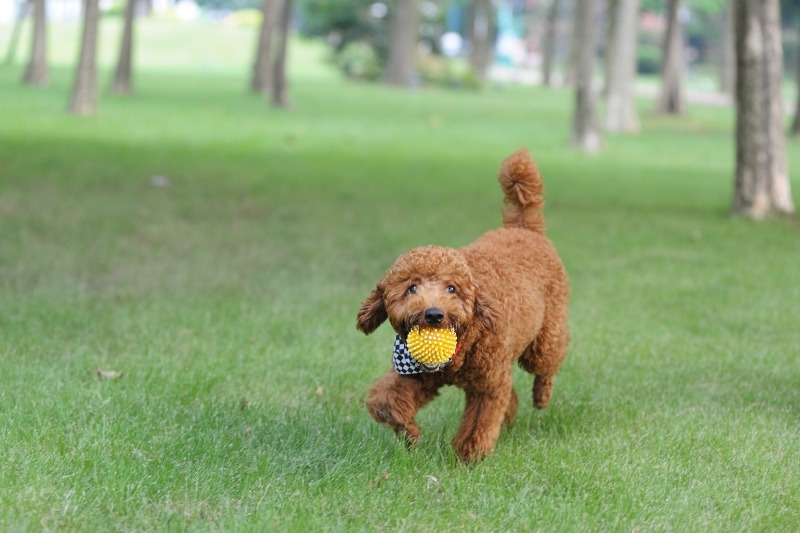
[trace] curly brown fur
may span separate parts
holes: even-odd
[[[420,439],[420,429],[414,420],[418,410],[432,400],[443,385],[454,385],[465,391],[466,403],[461,424],[451,444],[464,462],[479,460],[490,453],[498,438],[503,424],[510,425],[516,416],[517,398],[512,385],[512,365],[515,360],[528,372],[535,375],[532,394],[534,407],[545,408],[551,399],[554,377],[567,354],[569,335],[567,323],[569,288],[565,270],[552,244],[544,235],[542,183],[536,165],[525,150],[518,150],[503,161],[497,176],[504,194],[503,228],[486,233],[470,245],[457,249],[435,246],[416,248],[399,257],[363,303],[357,318],[357,328],[368,335],[387,319],[396,332],[405,338],[413,325],[428,326],[424,311],[434,308],[442,310],[445,317],[437,327],[455,327],[461,347],[449,365],[439,372],[400,376],[393,368],[371,387],[367,400],[368,411],[378,421],[390,427],[410,445]]]

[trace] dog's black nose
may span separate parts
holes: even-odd
[[[444,313],[441,309],[437,308],[430,308],[425,311],[424,316],[425,319],[428,324],[434,325],[438,324],[442,322],[444,318]]]

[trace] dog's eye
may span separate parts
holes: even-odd
[[[408,287],[407,292],[409,294],[415,294],[417,291],[417,285],[415,284],[413,284]]]
[[[456,291],[454,286],[450,285],[448,285],[446,289],[447,292],[453,294],[455,294]]]

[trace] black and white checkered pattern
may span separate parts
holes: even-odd
[[[393,359],[393,364],[396,371],[400,374],[419,374],[423,372],[421,364],[413,358],[410,354],[406,343],[398,333],[394,342]]]
[[[398,333],[394,342],[393,359],[393,364],[396,371],[400,374],[408,375],[415,374],[419,374],[425,372],[434,372],[440,370],[449,364],[450,361],[437,365],[426,365],[419,362],[411,356],[406,343]]]

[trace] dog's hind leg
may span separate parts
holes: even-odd
[[[569,332],[567,322],[567,311],[566,298],[558,301],[549,308],[542,327],[535,339],[522,354],[519,360],[519,365],[528,372],[535,375],[532,394],[534,407],[541,409],[547,407],[551,398],[555,375],[566,356],[569,342]]]
[[[542,409],[547,407],[551,399],[555,376],[566,355],[568,339],[557,338],[555,343],[548,343],[548,339],[539,339],[530,345],[519,359],[520,366],[528,372],[535,375],[533,386],[532,396],[534,408]],[[542,348],[551,348],[548,351]]]
[[[438,393],[441,383],[423,376],[405,376],[391,370],[377,381],[369,391],[366,403],[368,411],[375,420],[389,427],[410,446],[414,444],[419,440],[421,431],[415,420],[415,416],[419,409],[431,401]]]
[[[551,400],[554,381],[554,375],[535,375],[532,394],[534,407],[541,409],[546,408]]]

